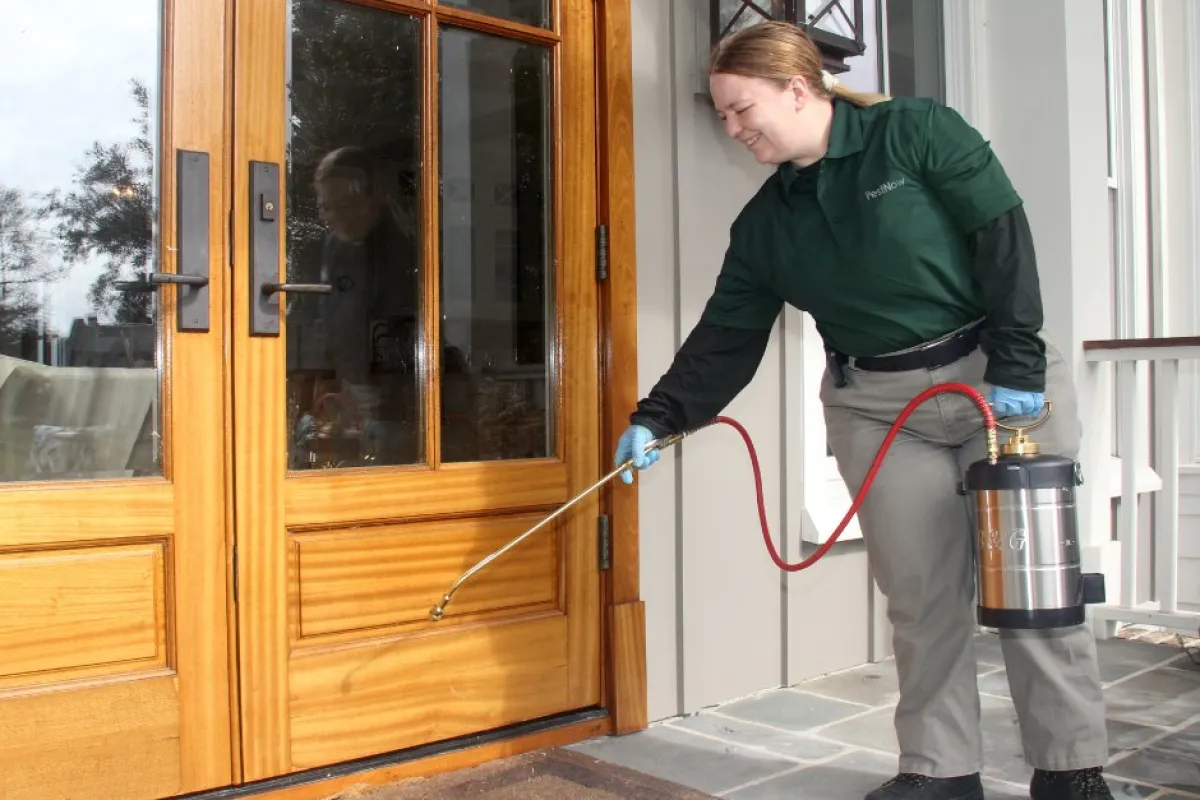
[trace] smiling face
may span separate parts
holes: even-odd
[[[710,91],[718,117],[723,121],[726,134],[746,146],[759,163],[777,165],[792,161],[803,167],[824,156],[832,114],[831,100],[813,92],[802,78],[795,77],[785,82],[715,71],[710,77]]]

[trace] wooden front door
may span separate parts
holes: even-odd
[[[596,105],[593,0],[130,0],[125,6],[71,0],[10,5],[0,14],[0,175],[0,679],[0,797],[141,800],[226,786],[500,728],[602,703],[599,497],[593,496],[461,586],[440,622],[428,613],[460,574],[593,483],[602,471],[596,259]]]
[[[233,53],[232,226],[233,477],[241,750],[246,781],[452,738],[600,704],[600,614],[596,498],[528,540],[462,587],[440,623],[428,614],[458,575],[598,478],[601,468],[595,262],[596,178],[592,0],[374,0],[237,0]]]
[[[132,0],[119,4],[66,0],[53,3],[6,3],[0,13],[0,358],[0,798],[152,798],[228,784],[234,779],[231,745],[224,355],[227,306],[225,260],[225,3],[214,0]]]

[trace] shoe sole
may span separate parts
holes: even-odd
[[[945,798],[945,800],[986,800],[984,792],[982,788],[977,788],[971,790],[965,794],[955,795],[953,797]]]

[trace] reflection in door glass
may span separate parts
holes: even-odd
[[[139,274],[158,269],[160,18],[155,0],[130,0],[116,14],[108,4],[74,0],[70,2],[9,4],[0,17],[0,230],[0,481],[72,480],[160,475],[157,293]]]
[[[548,48],[454,28],[439,31],[440,119],[441,306],[445,347],[440,371],[443,410],[442,455],[444,461],[544,458],[553,450],[550,357],[553,352],[553,313],[550,266],[553,250],[550,222],[551,114],[551,62]]]
[[[331,285],[331,294],[287,296],[287,389],[290,465],[294,469],[414,464],[424,460],[420,211],[422,75],[421,21],[410,16],[328,0],[292,0],[291,17],[287,174],[286,274],[288,282]]]

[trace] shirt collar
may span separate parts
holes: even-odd
[[[860,152],[863,148],[863,125],[859,108],[850,103],[840,100],[833,100],[833,114],[827,151],[823,159],[840,158]],[[815,177],[819,169],[820,160],[809,167],[801,168],[790,162],[786,162],[778,167],[778,173],[785,191],[790,190],[794,181],[800,178]]]
[[[833,118],[826,158],[840,158],[860,152],[863,148],[863,123],[860,109],[852,104],[842,100],[834,100]]]

